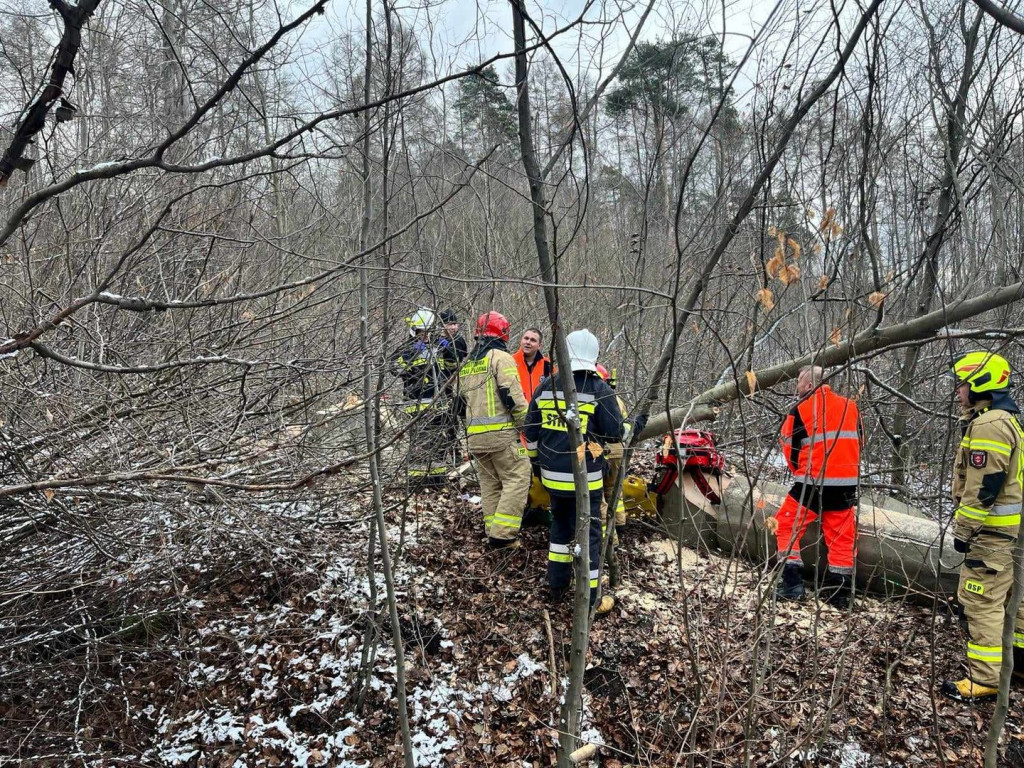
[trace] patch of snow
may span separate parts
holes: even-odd
[[[862,750],[858,742],[854,741],[843,744],[839,754],[839,768],[860,768],[863,766],[869,766],[871,762],[871,755]]]

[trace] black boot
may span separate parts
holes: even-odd
[[[851,575],[828,572],[825,583],[819,591],[821,599],[839,610],[848,610],[853,591],[853,581]]]
[[[805,591],[802,576],[802,566],[795,564],[786,564],[783,568],[781,575],[780,582],[776,590],[777,598],[781,600],[792,601],[802,600],[805,595]]]

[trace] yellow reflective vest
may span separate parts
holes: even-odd
[[[519,437],[518,429],[523,424],[528,406],[519,382],[517,365],[513,357],[496,340],[488,338],[479,343],[459,370],[459,391],[465,405],[465,421],[469,452],[482,453],[500,450]]]
[[[993,407],[986,400],[968,413],[963,421],[964,433],[954,459],[953,498],[956,508],[953,533],[958,539],[969,540],[983,533],[996,533],[1006,537],[1016,537],[1020,525],[1022,501],[1022,477],[1024,467],[1024,431],[1013,413]]]

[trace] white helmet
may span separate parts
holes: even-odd
[[[410,332],[410,336],[415,336],[418,331],[430,331],[433,327],[435,323],[435,314],[430,310],[425,308],[421,308],[406,319]]]
[[[566,341],[570,358],[570,366],[573,371],[588,370],[597,372],[597,361],[599,353],[599,342],[595,335],[588,330],[584,329],[567,334]]]

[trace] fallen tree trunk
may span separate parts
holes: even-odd
[[[892,597],[901,596],[931,600],[934,595],[952,595],[956,592],[961,555],[953,551],[951,538],[943,544],[943,530],[938,523],[895,501],[874,500],[864,496],[859,504],[856,573],[858,589]],[[721,550],[757,563],[768,563],[776,552],[776,540],[769,521],[776,514],[788,491],[786,487],[770,482],[755,484],[742,474],[723,480],[705,476],[721,498],[721,504],[713,504],[706,499],[688,474],[682,473],[676,484],[660,499],[659,507],[668,532],[681,544],[704,551]],[[827,556],[817,522],[811,524],[800,542],[806,568],[823,574]]]
[[[951,304],[902,324],[863,331],[849,340],[756,372],[755,387],[763,389],[796,377],[802,367],[813,364],[825,367],[844,364],[859,356],[907,343],[936,337],[941,329],[949,325],[1014,302],[1024,296],[1024,282],[1018,282],[976,297]],[[743,395],[752,394],[746,376],[738,374],[734,380],[709,389],[685,405],[666,411],[652,413],[643,431],[634,437],[633,443],[662,434],[687,423],[715,418],[716,405],[734,400]]]

